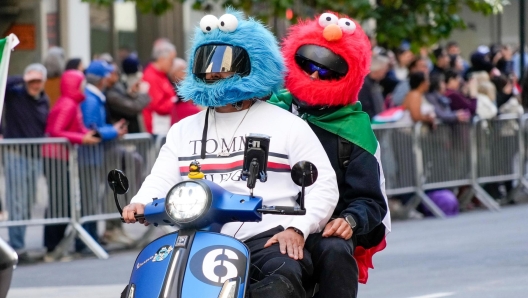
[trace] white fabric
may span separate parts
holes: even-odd
[[[95,86],[91,84],[87,84],[86,87],[89,91],[98,97],[99,97],[102,102],[106,102],[106,96],[102,93],[100,89],[99,89]]]
[[[498,110],[496,106],[490,99],[487,95],[481,94],[477,94],[477,103],[476,114],[482,119],[490,119],[496,116],[498,112]]]
[[[296,206],[296,198],[300,188],[291,181],[289,168],[299,161],[306,160],[313,162],[319,170],[318,180],[315,184],[307,188],[305,204],[308,214],[300,216],[263,215],[263,221],[256,223],[230,223],[223,226],[222,233],[244,240],[280,225],[286,228],[291,226],[300,229],[306,237],[311,233],[320,232],[332,215],[339,197],[335,173],[319,140],[307,124],[301,119],[278,107],[259,101],[253,105],[233,138],[231,137],[247,111],[228,113],[217,113],[209,117],[208,139],[206,143],[207,155],[205,160],[200,159],[201,142],[206,110],[186,118],[173,126],[167,136],[167,142],[162,148],[150,175],[146,179],[138,193],[132,200],[133,203],[150,203],[154,197],[163,198],[175,183],[188,179],[185,173],[193,160],[198,160],[207,179],[217,183],[228,191],[239,194],[249,194],[246,183],[240,180],[241,165],[246,135],[254,132],[271,136],[268,166],[268,180],[265,184],[258,181],[253,195],[262,197],[264,205]],[[233,154],[229,157],[217,157],[223,148]],[[216,135],[215,118],[217,122],[221,145]]]
[[[161,115],[155,112],[152,112],[152,133],[155,135],[166,135],[168,132],[171,126],[171,116],[169,115]]]

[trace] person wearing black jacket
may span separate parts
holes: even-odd
[[[25,68],[24,77],[8,77],[5,95],[5,113],[2,120],[2,134],[4,139],[37,138],[42,138],[45,134],[45,129],[49,112],[49,99],[44,90],[44,86],[47,76],[46,68],[41,64],[32,64]],[[13,221],[30,219],[31,206],[35,200],[37,178],[42,170],[42,165],[35,150],[21,150],[22,146],[18,148],[4,148],[3,155],[6,174],[6,189],[7,209],[9,213],[9,219]],[[25,251],[25,226],[14,226],[8,228],[10,244],[18,253],[21,262],[30,261],[30,259]]]
[[[365,283],[373,254],[385,248],[385,236],[390,230],[390,217],[384,187],[384,178],[380,160],[379,145],[370,124],[370,119],[358,102],[358,94],[365,77],[369,72],[369,66],[371,57],[370,44],[367,37],[356,22],[344,17],[338,20],[341,25],[337,27],[338,17],[330,13],[324,13],[316,20],[290,27],[290,31],[283,43],[282,50],[288,70],[284,81],[287,91],[276,94],[270,98],[270,102],[291,111],[296,110],[301,117],[306,120],[322,144],[335,171],[339,190],[339,200],[334,210],[332,219],[326,224],[322,232],[312,234],[307,238],[306,247],[311,254],[314,265],[314,282],[319,283],[319,291],[315,297],[322,298],[332,297],[353,298],[357,296],[358,281]]]

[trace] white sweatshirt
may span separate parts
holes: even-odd
[[[307,188],[305,202],[307,214],[303,216],[264,215],[262,221],[257,223],[229,223],[224,226],[221,232],[235,237],[243,241],[255,235],[281,225],[285,228],[292,227],[300,229],[306,238],[309,234],[321,231],[329,219],[337,203],[339,196],[335,173],[321,144],[309,126],[302,120],[289,112],[268,103],[257,101],[250,109],[238,112],[224,113],[211,112],[207,137],[206,151],[207,155],[203,161],[200,156],[202,136],[206,111],[191,116],[174,125],[167,134],[167,142],[162,148],[150,175],[146,179],[138,193],[130,202],[146,204],[152,202],[152,198],[164,198],[172,186],[183,180],[187,180],[189,164],[195,160],[199,161],[206,179],[214,181],[228,191],[239,194],[249,194],[246,183],[240,179],[246,135],[253,133],[264,134],[271,137],[268,164],[268,181],[264,183],[258,181],[253,195],[263,197],[263,205],[297,206],[295,200],[301,188],[291,181],[290,168],[299,161],[306,160],[315,164],[319,172],[318,179],[315,184]],[[228,157],[218,157],[222,149],[232,154]]]

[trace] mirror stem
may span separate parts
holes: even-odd
[[[117,193],[115,189],[116,189],[115,186],[115,181],[110,182],[112,183],[112,187],[114,196],[115,203],[118,210],[121,216],[123,211],[118,200]]]

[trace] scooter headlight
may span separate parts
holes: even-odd
[[[165,208],[168,215],[177,223],[188,223],[194,221],[206,212],[210,205],[211,201],[211,194],[205,186],[195,181],[185,181],[179,183],[172,188],[167,195],[165,203]]]

